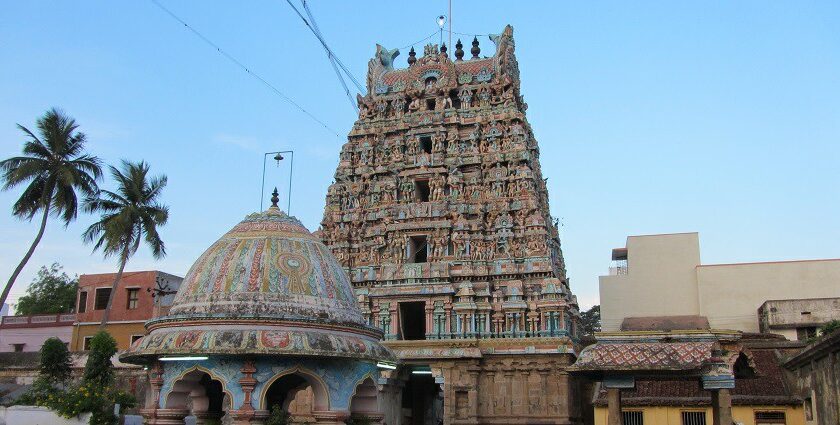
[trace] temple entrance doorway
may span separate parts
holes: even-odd
[[[165,407],[171,409],[185,409],[189,411],[188,416],[195,417],[195,425],[201,425],[207,423],[217,423],[222,419],[230,405],[230,399],[226,396],[221,382],[212,378],[208,373],[200,370],[193,370],[185,375],[175,383],[166,400]]]
[[[302,374],[292,373],[277,378],[267,389],[264,397],[263,408],[271,412],[277,407],[282,410],[292,423],[314,423],[316,420],[313,412],[328,410],[326,392],[319,383],[313,382],[312,378]]]
[[[428,367],[416,367],[409,376],[408,381],[403,389],[402,398],[403,423],[410,425],[438,425],[443,423],[443,416],[444,410],[442,385],[436,383]]]

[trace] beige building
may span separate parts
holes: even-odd
[[[840,259],[722,264],[701,264],[698,232],[656,235],[629,236],[624,248],[614,249],[612,253],[613,262],[609,275],[600,277],[600,292],[602,329],[607,332],[620,330],[624,319],[632,317],[673,316],[706,316],[712,329],[729,329],[751,332],[760,332],[759,309],[769,300],[802,300],[791,305],[818,305],[832,311],[819,311],[822,319],[840,318],[840,312],[824,302],[808,302],[809,299],[840,297]],[[783,334],[789,339],[797,339],[797,327],[776,327],[771,332]],[[807,326],[814,326],[812,321],[806,321]]]

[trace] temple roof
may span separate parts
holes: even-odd
[[[757,404],[774,405],[797,405],[799,401],[787,386],[774,347],[765,349],[750,349],[755,364],[756,376],[751,378],[735,377],[735,385],[731,393],[733,405],[753,405]],[[699,379],[660,379],[650,380],[640,379],[636,381],[635,388],[622,390],[622,405],[629,406],[711,406],[711,393],[703,389]],[[593,399],[595,406],[606,406],[606,390],[601,386]]]
[[[357,358],[374,360],[393,359],[391,352],[378,343],[382,332],[366,324],[359,309],[348,277],[330,251],[295,218],[284,214],[276,205],[263,212],[249,215],[206,250],[191,267],[178,291],[168,316],[146,322],[150,333],[137,343],[123,356],[128,360],[171,354],[235,354],[308,355]]]

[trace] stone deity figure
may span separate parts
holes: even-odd
[[[409,104],[408,109],[409,113],[419,111],[421,107],[421,99],[419,98],[413,98]]]
[[[403,115],[405,110],[406,102],[405,98],[401,97],[397,97],[392,103],[392,107],[397,118],[401,118]]]
[[[471,90],[465,87],[459,92],[459,99],[461,102],[461,109],[468,109],[471,107],[471,103],[473,95]]]

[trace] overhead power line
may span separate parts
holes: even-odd
[[[266,80],[216,44],[156,0],[149,0],[155,5],[174,19],[207,44],[212,47],[220,54],[250,75],[258,80],[276,94],[326,129],[340,139],[341,137],[338,132],[331,128],[318,118]]]
[[[304,17],[300,11],[290,0],[286,0],[287,4],[291,7],[322,45],[333,68],[353,108],[358,112],[358,105],[349,90],[341,71],[352,81],[361,94],[365,94],[365,89],[327,44],[315,21],[314,17],[305,0],[300,0],[307,17]]]

